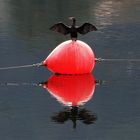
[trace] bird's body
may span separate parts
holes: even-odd
[[[73,26],[71,26],[70,31],[71,40],[72,39],[77,39],[78,34],[77,33],[77,28]]]
[[[60,33],[64,35],[70,34],[72,40],[77,40],[78,34],[79,33],[83,35],[91,31],[96,31],[97,29],[95,26],[89,23],[85,23],[81,26],[80,27],[76,26],[76,21],[74,17],[69,18],[72,19],[72,25],[70,26],[68,26],[64,24],[61,22],[58,23],[54,25],[50,28],[52,30]]]

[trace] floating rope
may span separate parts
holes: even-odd
[[[1,83],[0,81],[0,86],[40,86],[42,84],[38,83],[39,84],[35,83],[19,83],[11,82],[7,82]]]
[[[122,61],[135,62],[140,62],[140,59],[107,59],[99,58],[95,58],[95,61],[99,62],[106,61]]]
[[[17,66],[5,67],[1,67],[0,70],[4,70],[15,69],[23,68],[34,67],[38,67],[44,65],[41,63],[37,63],[35,64],[25,65]]]

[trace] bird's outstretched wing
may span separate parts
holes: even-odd
[[[81,34],[85,34],[91,31],[97,31],[97,28],[93,25],[89,23],[84,23],[83,25],[77,28],[77,31]]]
[[[61,23],[58,23],[54,25],[51,27],[50,26],[50,30],[60,33],[64,35],[66,35],[70,33],[70,28],[64,24],[60,22]]]

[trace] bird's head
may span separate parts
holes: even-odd
[[[72,20],[72,25],[75,25],[76,21],[75,17],[69,17],[70,20]]]

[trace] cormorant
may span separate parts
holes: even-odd
[[[68,18],[72,20],[72,25],[70,26],[68,26],[64,24],[61,22],[58,23],[53,25],[50,29],[50,30],[61,33],[61,34],[65,35],[70,34],[72,40],[77,40],[77,33],[79,33],[83,35],[91,31],[96,31],[97,29],[95,26],[89,23],[85,23],[79,27],[77,26],[76,25],[76,19],[73,17]]]

